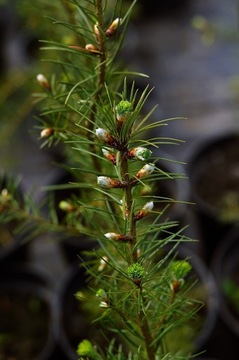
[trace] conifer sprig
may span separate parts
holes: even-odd
[[[48,218],[43,218],[30,202],[19,208],[6,197],[7,192],[2,192],[0,215],[7,220],[17,215],[21,230],[28,230],[34,235],[49,230],[63,233],[86,235],[89,241],[97,239],[100,247],[90,252],[89,262],[83,259],[83,264],[90,279],[89,290],[80,301],[89,302],[90,311],[96,310],[95,321],[99,321],[102,330],[110,340],[104,349],[100,344],[94,344],[94,339],[85,339],[79,345],[77,351],[79,359],[112,360],[156,360],[189,359],[190,355],[182,349],[174,350],[170,340],[180,326],[188,323],[196,312],[197,304],[187,296],[192,283],[186,281],[190,275],[191,267],[187,259],[178,259],[178,250],[181,243],[189,241],[175,221],[168,218],[167,208],[174,203],[174,199],[153,190],[161,185],[161,181],[184,177],[176,172],[169,173],[162,165],[165,156],[155,156],[154,151],[161,154],[162,144],[179,144],[180,140],[157,136],[146,138],[148,131],[155,131],[174,119],[150,121],[155,108],[143,115],[143,109],[152,91],[148,85],[141,93],[137,88],[137,77],[129,75],[135,73],[122,68],[118,60],[130,17],[135,1],[124,12],[122,0],[72,0],[66,4],[70,21],[50,18],[54,27],[62,27],[73,34],[74,43],[45,40],[43,50],[53,54],[53,59],[47,60],[56,66],[55,74],[41,74],[36,77],[42,91],[38,104],[41,110],[39,131],[43,146],[61,143],[64,147],[65,162],[63,166],[73,178],[68,183],[57,186],[48,186],[48,191],[69,190],[69,195],[57,204],[52,200]],[[63,220],[59,219],[57,208],[64,212]]]

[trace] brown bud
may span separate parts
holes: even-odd
[[[101,54],[101,53],[97,47],[95,45],[91,44],[87,44],[85,47],[85,49],[89,52],[97,55]]]
[[[100,37],[100,33],[98,25],[98,24],[97,22],[94,26],[94,32],[97,42],[99,42]]]
[[[138,172],[136,176],[138,178],[142,178],[151,174],[152,174],[155,168],[154,164],[147,164],[143,166]]]
[[[109,36],[113,36],[118,27],[121,25],[122,21],[122,19],[120,18],[116,18],[111,24],[107,30],[106,31],[106,36],[111,37]]]
[[[97,182],[99,186],[105,189],[118,188],[125,188],[126,186],[126,184],[117,180],[111,179],[110,177],[102,176],[98,176],[97,178]]]
[[[176,280],[174,280],[173,284],[172,284],[174,292],[177,293],[179,289],[180,285],[178,281]]]
[[[119,146],[119,144],[116,138],[110,134],[107,130],[101,128],[97,128],[95,132],[95,133],[99,140],[103,141],[108,145],[113,147],[117,149]]]
[[[49,83],[46,77],[42,74],[38,74],[37,76],[37,80],[40,85],[40,86],[49,91],[51,90],[50,84]]]
[[[149,202],[147,202],[143,207],[135,216],[135,221],[137,221],[143,218],[148,215],[149,212],[152,211],[153,207],[154,207],[154,203],[151,201]]]
[[[116,154],[112,153],[106,149],[102,149],[103,154],[105,157],[106,158],[115,165],[116,165]]]
[[[46,138],[52,135],[53,135],[54,131],[54,129],[50,128],[46,128],[42,130],[40,134],[41,139],[42,138]]]
[[[115,233],[106,233],[104,236],[110,240],[122,242],[130,242],[132,241],[132,237],[126,235]]]

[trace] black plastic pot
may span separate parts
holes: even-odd
[[[239,338],[239,228],[237,227],[232,229],[230,233],[226,235],[221,244],[218,248],[214,255],[212,262],[212,269],[220,291],[220,315],[222,319],[227,326],[229,330],[233,332]],[[239,345],[238,350],[239,352]]]
[[[1,336],[0,351],[0,359],[8,360],[12,359],[21,360],[52,360],[56,347],[53,335],[53,321],[55,317],[53,305],[53,298],[50,289],[50,284],[48,275],[40,269],[31,265],[23,265],[16,267],[12,266],[1,269],[0,276],[0,332]]]
[[[139,0],[139,6],[140,4],[142,10],[142,14],[146,15],[155,16],[161,16],[168,15],[173,16],[181,12],[185,11],[185,7],[189,4],[189,0],[167,0],[157,1],[157,2],[153,0]]]
[[[7,227],[3,225],[0,224],[0,241],[2,244],[0,247],[0,267],[4,266],[10,262],[12,263],[23,262],[27,261],[29,258],[29,254],[30,250],[29,247],[29,243],[24,240],[24,236],[20,235],[13,234],[11,230]]]
[[[83,253],[87,250],[90,250],[94,248],[98,248],[98,242],[94,240],[85,236],[79,234],[79,236],[73,236],[65,237],[59,240],[58,245],[59,243],[60,250],[63,255],[64,259],[68,265],[79,262],[79,257],[84,257]]]
[[[220,359],[206,357],[202,357],[198,358],[195,358],[195,360],[218,360]]]
[[[187,170],[191,186],[192,193],[191,198],[195,204],[192,208],[196,215],[201,231],[201,239],[203,244],[205,259],[209,262],[216,248],[226,233],[237,223],[239,223],[239,132],[233,131],[228,133],[211,136],[207,138],[201,139],[188,149],[189,156],[187,160]]]

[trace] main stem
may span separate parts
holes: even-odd
[[[96,84],[97,90],[94,96],[93,103],[91,107],[90,115],[89,128],[90,131],[88,133],[91,141],[92,131],[94,130],[95,122],[95,115],[97,111],[97,106],[95,105],[99,102],[101,93],[105,83],[106,71],[106,57],[105,40],[102,35],[102,30],[104,25],[103,22],[103,15],[102,0],[97,0],[96,5],[96,11],[97,15],[99,32],[98,41],[98,45],[100,54],[99,57],[98,78],[98,83]],[[99,161],[97,157],[93,156],[93,160],[95,169],[99,172],[101,171],[101,167]],[[90,142],[91,152],[96,154],[96,148],[94,143]]]
[[[127,184],[125,191],[126,210],[128,218],[129,223],[128,230],[128,234],[132,240],[130,246],[131,244],[132,261],[137,263],[138,259],[136,245],[137,241],[136,222],[134,219],[134,214],[132,206],[133,201],[132,194],[132,187],[130,183],[128,161],[125,150],[121,152],[121,173],[123,181]],[[100,57],[99,75],[98,82],[98,90],[95,95],[95,101],[92,107],[92,116],[91,120],[94,120],[95,115],[96,105],[95,105],[99,99],[100,93],[105,82],[106,66],[106,56],[104,39],[102,37],[101,32],[103,28],[103,17],[102,0],[97,0],[96,3],[97,11],[98,25],[100,30],[99,39],[99,49],[101,54]],[[139,312],[139,318],[140,326],[145,342],[146,349],[148,357],[148,360],[155,360],[155,355],[153,347],[151,345],[153,340],[148,322],[146,318],[142,307]],[[144,302],[144,300],[142,292],[142,288],[140,288],[140,294]],[[92,127],[94,122],[92,121]]]
[[[138,259],[137,250],[135,246],[137,242],[137,233],[136,222],[134,219],[134,214],[132,206],[133,199],[132,194],[132,187],[130,183],[129,171],[128,164],[128,160],[126,155],[127,151],[121,153],[121,173],[123,181],[127,184],[125,191],[126,212],[128,216],[126,218],[129,223],[128,229],[129,233],[128,234],[132,240],[130,244],[131,246],[132,261],[137,263]],[[140,327],[144,339],[148,360],[155,360],[155,354],[154,349],[151,345],[153,341],[152,336],[147,318],[143,310],[141,305],[138,315]],[[142,303],[146,303],[145,302],[141,285],[140,286],[140,295],[142,299]]]
[[[138,316],[140,324],[141,331],[143,335],[146,349],[148,360],[155,360],[155,354],[154,349],[152,345],[153,340],[148,322],[145,314],[142,308],[141,308]],[[142,299],[144,303],[144,298],[142,292],[142,288],[140,288],[140,294],[142,298]]]
[[[123,151],[121,154],[121,172],[122,178],[125,184],[127,184],[125,190],[126,215],[126,218],[128,222],[127,230],[128,228],[128,234],[131,239],[130,246],[131,244],[131,248],[132,260],[133,262],[137,262],[137,250],[135,246],[137,242],[136,223],[134,220],[134,213],[132,207],[132,187],[130,183],[128,164],[128,160],[126,156],[124,155],[128,152]]]

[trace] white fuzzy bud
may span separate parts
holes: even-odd
[[[99,264],[98,271],[100,272],[104,270],[107,264],[108,258],[109,257],[105,256],[100,260],[100,266]]]
[[[108,177],[104,176],[98,176],[97,178],[97,182],[99,186],[105,189],[118,188],[122,188],[126,185],[117,180],[114,180]]]
[[[46,128],[41,131],[40,136],[42,138],[46,138],[50,136],[54,133],[54,130],[51,128]]]
[[[111,178],[104,176],[98,176],[97,179],[97,184],[101,187],[105,189],[109,189],[113,187],[113,183],[112,185],[113,180]]]
[[[99,140],[106,142],[108,142],[109,138],[110,135],[108,131],[102,128],[97,128],[95,132],[97,137],[98,137]]]
[[[111,232],[109,233],[104,234],[105,237],[110,240],[118,240],[121,235],[116,233]]]
[[[149,212],[153,210],[154,205],[153,201],[149,201],[151,202],[147,202],[143,207],[135,216],[135,220],[137,221],[143,218],[148,215]]]
[[[142,210],[146,212],[149,212],[153,210],[154,206],[154,202],[153,201],[149,201],[151,202],[147,202],[143,207]]]
[[[109,306],[107,302],[103,301],[100,302],[100,307],[103,308],[108,308]]]
[[[155,169],[155,165],[153,164],[147,164],[143,166],[139,171],[136,176],[139,178],[141,178],[149,175],[153,173]]]
[[[103,147],[102,152],[105,157],[108,157],[111,153],[111,152],[104,148]]]
[[[39,84],[44,88],[48,90],[50,90],[50,86],[48,81],[46,77],[42,74],[38,74],[36,78]]]

